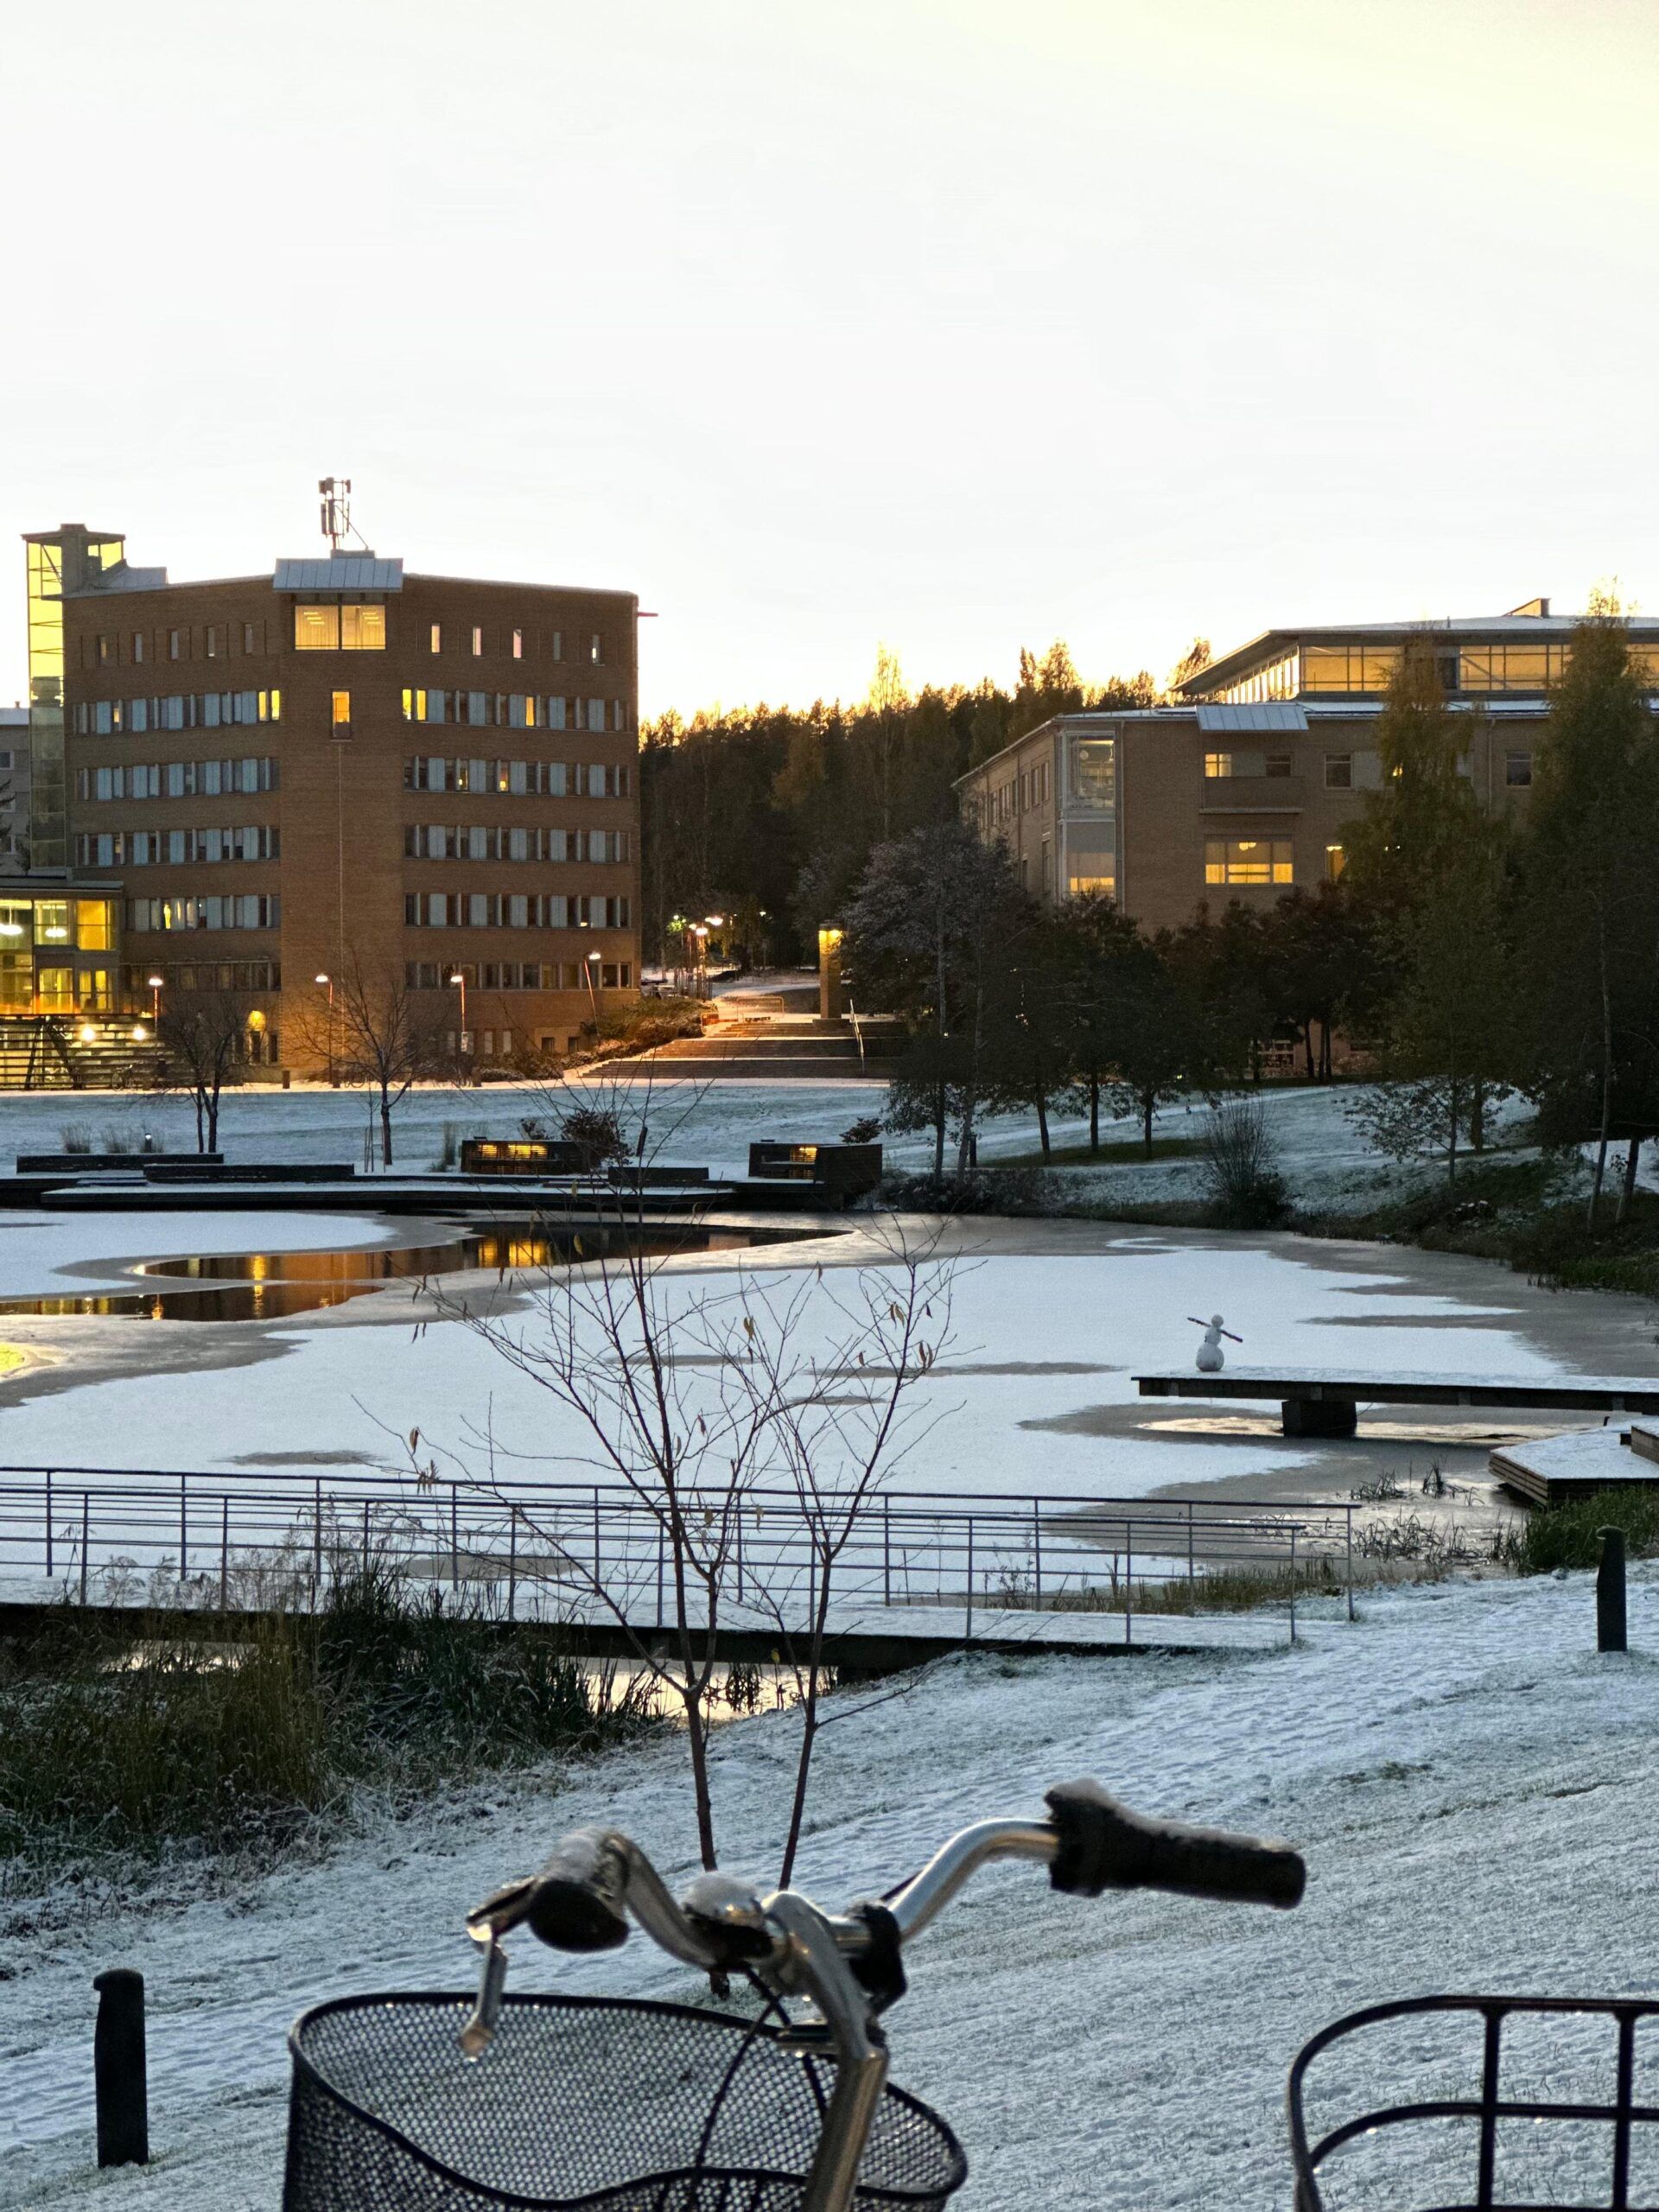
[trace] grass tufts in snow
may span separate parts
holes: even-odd
[[[1516,1571],[1523,1574],[1550,1573],[1559,1569],[1591,1568],[1599,1564],[1601,1550],[1599,1530],[1610,1525],[1624,1530],[1629,1555],[1640,1556],[1659,1552],[1659,1502],[1643,1490],[1607,1490],[1551,1510],[1534,1512],[1513,1538],[1512,1556]]]
[[[561,1751],[590,1750],[636,1733],[644,1724],[636,1701],[588,1670],[547,1632],[507,1628],[463,1598],[461,1612],[432,1596],[417,1599],[394,1572],[377,1565],[338,1580],[316,1616],[277,1615],[233,1644],[182,1636],[176,1614],[118,1623],[66,1608],[34,1637],[0,1647],[0,1859],[22,1867],[188,1844],[219,1852],[285,1840],[367,1784],[404,1798]]]

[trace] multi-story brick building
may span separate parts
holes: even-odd
[[[1176,702],[1144,710],[1064,715],[1040,726],[960,779],[963,810],[985,837],[1005,842],[1029,890],[1047,900],[1099,890],[1149,928],[1185,923],[1201,902],[1259,904],[1342,872],[1344,830],[1382,779],[1375,725],[1408,639],[1431,638],[1450,706],[1471,718],[1462,766],[1484,805],[1496,811],[1525,804],[1548,684],[1564,666],[1574,624],[1539,601],[1501,618],[1274,631],[1214,661],[1184,683]],[[1659,621],[1630,620],[1631,654],[1659,694]]]
[[[461,1058],[505,1064],[555,1048],[638,978],[637,601],[628,594],[417,575],[367,552],[282,561],[259,575],[181,584],[127,565],[121,537],[70,525],[29,538],[33,864],[67,871],[111,906],[117,948],[11,976],[11,1012],[149,1011],[159,997],[210,990],[246,998],[249,1058],[306,1069],[326,1058],[328,994],[351,977],[414,989],[426,1021]]]

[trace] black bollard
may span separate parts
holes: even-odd
[[[1616,1527],[1604,1527],[1597,1532],[1603,1544],[1597,1580],[1598,1649],[1602,1652],[1627,1650],[1625,1557],[1625,1534]]]
[[[143,1976],[130,1969],[112,1969],[96,1976],[93,1986],[100,1996],[93,2042],[99,2167],[149,2163]]]

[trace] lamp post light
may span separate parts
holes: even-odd
[[[599,1016],[594,987],[595,978],[601,955],[599,950],[595,949],[586,953],[583,964],[583,970],[587,982],[594,1021],[597,1027]]]
[[[466,1004],[466,978],[463,971],[457,969],[448,976],[447,982],[451,987],[458,987],[460,994],[460,1020],[459,1040],[461,1056],[465,1057],[468,1049]]]
[[[337,1087],[334,1041],[334,988],[331,976],[326,973],[318,973],[315,978],[315,984],[327,991],[327,1050],[328,1078],[331,1087]]]
[[[164,977],[160,973],[151,973],[147,979],[147,983],[152,993],[152,1022],[159,1024],[159,995],[164,983]]]

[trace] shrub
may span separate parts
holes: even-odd
[[[1222,1101],[1212,1111],[1201,1137],[1201,1175],[1215,1221],[1224,1226],[1242,1229],[1266,1228],[1283,1220],[1288,1208],[1288,1192],[1278,1166],[1277,1153],[1261,1102],[1253,1099]]]
[[[1534,1511],[1520,1531],[1513,1560],[1518,1573],[1528,1574],[1550,1573],[1560,1568],[1589,1568],[1599,1564],[1601,1549],[1599,1530],[1610,1525],[1624,1530],[1629,1552],[1637,1556],[1659,1550],[1659,1504],[1645,1490],[1607,1490],[1551,1510]]]
[[[84,1122],[73,1122],[60,1125],[59,1134],[61,1150],[67,1154],[89,1154],[92,1148],[92,1135],[91,1125]]]
[[[898,1174],[885,1176],[880,1189],[880,1202],[899,1210],[955,1214],[1013,1215],[1045,1214],[1053,1210],[1054,1179],[1037,1168],[979,1169],[965,1176],[949,1175],[937,1180],[930,1174]]]
[[[881,1135],[882,1123],[879,1116],[867,1116],[856,1120],[842,1132],[840,1141],[845,1144],[867,1145],[877,1141]]]
[[[559,1141],[576,1145],[582,1171],[592,1173],[609,1160],[627,1159],[629,1150],[617,1111],[595,1105],[580,1105],[566,1109],[555,1133]]]

